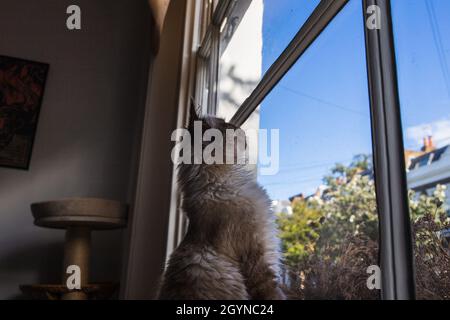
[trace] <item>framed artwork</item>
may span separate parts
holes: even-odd
[[[10,57],[0,55],[0,166],[28,170],[42,101],[46,79],[48,73],[49,65],[47,64]]]

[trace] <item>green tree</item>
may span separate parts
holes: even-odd
[[[283,252],[288,266],[295,267],[308,260],[311,255],[318,255],[326,252],[333,259],[339,259],[338,253],[348,237],[362,236],[376,242],[378,238],[378,220],[374,182],[371,175],[371,164],[367,155],[360,155],[348,166],[336,164],[329,175],[324,178],[326,189],[320,198],[314,197],[307,200],[301,199],[294,201],[292,214],[278,214],[277,220],[280,231]],[[432,214],[436,223],[439,222],[441,226],[448,225],[448,220],[443,203],[445,203],[445,187],[439,185],[433,195],[416,195],[413,191],[409,192],[412,222],[416,222],[426,215]],[[332,252],[336,252],[336,256],[333,256]]]
[[[278,214],[277,221],[280,232],[280,237],[282,240],[282,248],[286,261],[290,265],[295,266],[315,251],[315,246],[320,234],[320,224],[323,217],[322,211],[313,207],[303,200],[295,200],[293,204],[293,214],[288,214],[284,213]]]

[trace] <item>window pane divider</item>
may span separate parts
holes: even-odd
[[[201,40],[201,44],[199,50],[199,55],[202,57],[207,57],[211,46],[212,37],[217,36],[214,29],[220,28],[224,20],[235,5],[236,0],[223,0],[218,3],[216,10],[215,9],[213,16],[212,21],[207,28],[204,38]]]
[[[380,229],[381,297],[386,300],[404,300],[415,299],[414,260],[409,212],[402,131],[395,54],[390,6],[390,0],[363,0],[365,38],[371,115],[375,180]],[[366,26],[366,19],[373,18],[374,8],[378,10],[380,24],[370,29]],[[369,6],[377,6],[369,10]]]
[[[232,8],[236,3],[237,0],[222,0],[218,3],[217,7],[214,12],[212,20],[215,25],[220,27],[222,25],[223,21],[228,14],[232,9]]]

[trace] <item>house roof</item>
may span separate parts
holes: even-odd
[[[293,196],[288,199],[290,200],[288,201],[293,202],[295,199],[300,198],[304,199],[305,198],[303,194],[304,193],[300,193],[298,194]]]
[[[434,150],[412,159],[410,164],[408,170],[413,170],[430,164],[439,161],[444,153],[449,149],[450,145],[447,145],[447,146]]]

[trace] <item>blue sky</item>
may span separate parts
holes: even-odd
[[[349,163],[355,154],[371,153],[370,119],[365,58],[363,20],[360,0],[351,0],[348,4],[261,104],[261,129],[280,129],[280,172],[274,176],[258,176],[259,180],[273,199],[285,199],[299,193],[311,194],[320,184],[323,177],[336,162]],[[450,70],[443,72],[450,64],[450,42],[447,36],[450,32],[450,1],[446,0],[393,0],[393,13],[399,75],[399,85],[402,108],[402,118],[405,135],[405,147],[419,150],[422,137],[429,133],[438,138],[438,145],[450,144]],[[264,0],[263,47],[263,73],[273,63],[302,25],[319,1]],[[432,3],[427,8],[426,1]]]

